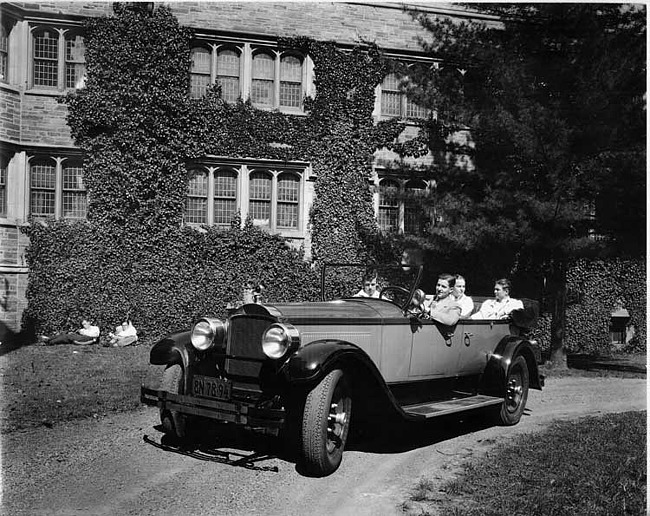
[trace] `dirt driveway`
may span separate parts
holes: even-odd
[[[607,413],[646,409],[646,379],[568,377],[548,380],[543,392],[531,391],[526,414],[518,426],[506,428],[486,426],[482,418],[470,418],[466,421],[438,420],[430,424],[384,429],[383,437],[346,452],[341,468],[330,477],[318,479],[302,476],[291,462],[263,455],[245,467],[202,459],[220,458],[204,453],[198,458],[163,450],[145,442],[144,434],[159,442],[161,435],[154,427],[157,423],[157,410],[147,408],[131,413],[15,432],[2,436],[2,515],[157,515],[335,515],[374,516],[402,514],[401,504],[419,479],[424,477],[441,482],[453,475],[456,467],[468,458],[485,452],[492,444],[520,433],[538,431],[554,420]],[[247,443],[242,442],[238,450],[231,449],[230,462],[237,460]]]

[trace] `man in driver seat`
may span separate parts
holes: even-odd
[[[460,318],[461,314],[461,306],[456,302],[455,297],[451,295],[455,284],[455,277],[448,273],[443,273],[438,276],[435,296],[427,296],[425,303],[425,308],[426,312],[430,318],[445,325],[452,326],[456,324]]]

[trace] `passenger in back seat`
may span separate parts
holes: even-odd
[[[483,302],[479,311],[471,316],[471,319],[503,319],[508,318],[511,312],[515,310],[524,308],[522,300],[510,298],[509,294],[511,289],[511,284],[509,280],[503,278],[496,281],[494,288],[495,299],[487,300]]]
[[[465,296],[466,283],[465,278],[459,274],[455,274],[455,284],[453,290],[453,294],[457,302],[461,308],[461,318],[469,317],[474,310],[474,304],[472,298],[466,295]]]

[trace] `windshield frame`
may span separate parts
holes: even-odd
[[[387,301],[399,306],[402,311],[406,311],[410,304],[416,291],[419,287],[423,273],[424,265],[410,264],[369,264],[350,262],[324,262],[321,268],[321,279],[320,283],[321,297],[321,301],[326,302],[331,300],[326,299],[326,270],[338,267],[355,267],[363,269],[374,268],[378,268],[398,271],[400,268],[403,272],[406,267],[413,268],[417,268],[417,272],[415,275],[410,288],[409,294],[401,305],[387,299],[382,298],[383,301]],[[340,299],[350,299],[348,298],[337,298]],[[367,299],[365,298],[355,298],[358,299]]]

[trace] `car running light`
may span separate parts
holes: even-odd
[[[220,346],[224,343],[226,334],[226,324],[218,319],[207,318],[203,318],[194,325],[191,336],[191,343],[197,350],[204,351],[212,348],[216,346]]]
[[[269,358],[276,359],[282,358],[287,352],[290,349],[299,345],[299,335],[297,330],[291,326],[279,323],[273,325],[267,329],[262,338],[262,347],[263,351]]]

